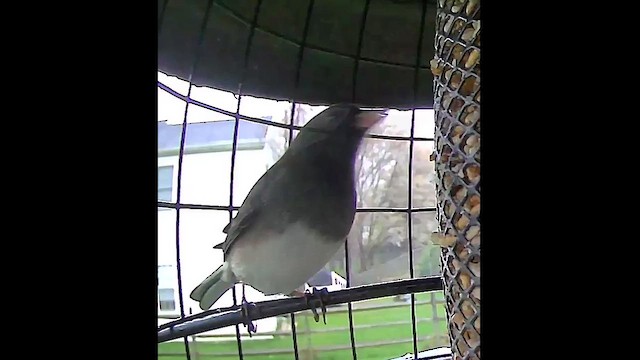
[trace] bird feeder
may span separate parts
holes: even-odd
[[[316,105],[349,102],[362,106],[406,110],[432,107],[435,111],[435,160],[437,177],[437,214],[439,233],[435,237],[443,247],[442,260],[444,290],[447,303],[448,327],[453,359],[480,359],[480,108],[480,4],[477,0],[158,0],[158,71],[189,81],[193,86],[204,86],[237,94]]]
[[[435,55],[431,63],[435,81],[436,170],[438,179],[437,191],[440,238],[443,246],[442,259],[448,319],[448,327],[454,359],[480,359],[480,112],[480,4],[478,0],[438,0],[438,11],[436,21],[436,34]]]

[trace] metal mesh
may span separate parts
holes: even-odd
[[[299,130],[300,126],[295,125],[293,120],[295,111],[296,102],[292,101],[291,121],[287,124],[281,124],[266,120],[253,118],[240,114],[240,104],[243,98],[242,82],[237,92],[238,102],[235,112],[225,110],[199,102],[191,97],[192,80],[190,76],[187,80],[190,86],[186,96],[179,94],[158,81],[158,87],[191,104],[231,116],[235,118],[230,179],[230,190],[229,205],[211,205],[182,203],[180,198],[182,179],[182,161],[187,133],[187,117],[188,105],[185,109],[180,145],[178,177],[178,196],[175,203],[158,201],[158,207],[176,208],[176,259],[178,266],[178,278],[181,278],[179,241],[180,217],[180,209],[207,209],[229,211],[229,218],[238,207],[234,205],[234,172],[239,120],[244,120],[289,129],[289,143],[294,130]],[[434,211],[434,208],[414,207],[411,190],[412,186],[413,151],[414,141],[430,141],[434,139],[417,137],[414,133],[415,121],[415,108],[411,118],[411,130],[410,137],[372,134],[366,137],[394,141],[408,141],[410,145],[409,149],[408,204],[406,208],[359,208],[358,212],[400,212],[408,214],[409,263],[410,275],[414,277],[414,266],[412,237],[412,214]],[[352,100],[356,100],[357,69],[362,59],[360,52],[367,14],[371,1],[367,0],[363,3],[362,19],[359,25],[359,38],[357,54],[352,58],[354,69],[352,79]],[[422,16],[420,34],[416,52],[417,56],[414,74],[414,99],[417,98],[422,37],[427,9],[427,2],[422,0]],[[256,1],[244,57],[243,69],[246,71],[254,33],[263,1]],[[301,60],[306,44],[306,31],[315,1],[310,1],[305,22],[305,29],[298,55],[299,59],[297,65],[296,84],[298,83]],[[416,359],[418,351],[416,328],[416,304],[414,296],[411,296],[411,316],[413,349]],[[348,306],[350,344],[353,358],[357,358],[357,346],[354,333],[351,302]],[[292,343],[294,358],[298,358],[298,342],[295,326],[295,315],[291,312],[292,334]],[[207,4],[201,26],[203,30],[209,20],[209,14],[216,1],[210,0]],[[346,275],[350,287],[350,256],[348,247],[345,243]],[[236,324],[236,334],[239,359],[243,359],[243,351],[239,328]],[[181,318],[185,318],[184,310],[182,282],[178,282]],[[187,360],[191,357],[187,339],[184,337]],[[193,74],[198,65],[199,55],[190,72]],[[438,116],[436,126],[441,130],[442,119]],[[438,151],[442,150],[443,139],[440,135]],[[233,287],[234,304],[239,303]],[[199,38],[198,49],[202,47],[202,38]],[[447,293],[449,301],[451,291]],[[453,205],[457,208],[464,205]],[[452,219],[445,220],[450,224]],[[452,140],[444,140],[450,144]],[[246,74],[242,74],[245,81]]]
[[[435,57],[431,62],[435,86],[435,119],[437,191],[437,212],[441,243],[443,247],[442,259],[449,332],[454,359],[480,359],[480,20],[480,0],[438,0],[438,11],[436,20]]]

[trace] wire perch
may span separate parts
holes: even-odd
[[[257,302],[245,308],[244,315],[241,305],[207,311],[168,323],[158,328],[158,343],[192,335],[229,326],[252,323],[251,321],[312,309],[315,305],[314,301],[308,302],[306,297],[296,297],[292,298]],[[349,288],[336,291],[328,292],[323,296],[323,304],[328,305],[335,305],[396,295],[442,290],[444,286],[440,277],[434,276],[425,278],[402,280]]]

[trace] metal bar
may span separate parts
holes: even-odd
[[[295,319],[295,314],[291,312],[290,316],[291,322],[291,331],[292,339],[294,350],[294,358],[297,360],[299,359],[298,345],[297,340],[296,326]],[[288,335],[288,332],[283,332],[283,336],[284,334]]]
[[[179,208],[186,209],[207,210],[211,210],[228,211],[229,209],[234,210],[238,210],[239,206],[208,205],[204,204],[189,204],[181,203]],[[378,213],[387,212],[392,213],[407,212],[410,210],[407,208],[374,208],[365,207],[356,209],[357,212],[370,213]],[[162,201],[158,201],[156,205],[160,208],[176,208],[176,203]],[[411,209],[412,212],[435,212],[437,207],[421,207]]]
[[[359,345],[359,347],[363,348],[380,347],[390,345],[395,345],[413,341],[410,339],[396,339],[398,340],[393,340],[370,342]],[[290,350],[273,349],[275,350],[248,351],[244,354],[257,356],[260,355],[270,355],[289,354]],[[313,349],[319,352],[337,351],[350,349],[351,345],[337,345],[333,346],[317,347]],[[198,353],[199,356],[210,357],[217,357],[232,356],[236,353],[224,352],[220,352],[216,353]],[[158,356],[170,357],[173,356],[181,356],[185,354],[173,352],[175,353],[159,353]],[[426,341],[437,338],[441,338],[444,336],[433,335],[431,336],[426,336],[419,339]]]
[[[247,322],[251,320],[257,320],[310,309],[310,305],[303,296],[291,298],[257,302],[254,307],[248,307],[248,319],[243,316],[241,309],[219,314],[219,310],[207,311],[210,317],[193,319],[175,325],[158,331],[158,339],[159,343],[212,330]],[[324,301],[325,305],[334,305],[390,296],[439,290],[443,289],[442,279],[438,277],[427,277],[423,278],[402,280],[349,288],[330,292]]]
[[[408,211],[407,215],[408,219],[409,260],[409,267],[410,277],[414,278],[413,243],[413,223],[412,218],[413,194],[413,166],[414,146],[415,124],[415,110],[413,108],[411,118],[409,153],[408,180]],[[422,0],[422,10],[421,21],[419,31],[419,37],[416,52],[416,60],[414,72],[413,88],[414,104],[417,100],[419,84],[419,67],[421,59],[422,45],[424,33],[426,13],[426,0]],[[417,359],[418,353],[416,315],[415,294],[411,293],[411,317],[414,359]]]
[[[184,149],[184,145],[186,136],[187,122],[187,115],[188,107],[185,107],[184,121],[181,134],[180,151],[178,158],[177,190],[176,207],[176,225],[175,229],[176,253],[176,264],[178,288],[178,293],[180,313],[181,318],[185,318],[182,283],[180,253],[180,202],[181,192],[182,172]],[[187,338],[185,335],[184,342],[187,356],[187,360],[190,360],[190,352]]]
[[[353,329],[359,330],[364,329],[381,328],[405,325],[410,325],[412,321],[396,321],[394,322],[386,322],[378,324],[355,325]],[[313,330],[312,334],[323,333],[331,333],[348,331],[349,327],[337,327],[333,328],[327,328],[325,329],[321,328]],[[290,335],[290,332],[286,331],[274,331],[268,332],[260,333],[261,336],[277,336]],[[202,338],[227,338],[230,336],[226,334],[212,334],[210,335],[196,335],[193,337]],[[440,320],[435,318],[430,319],[426,319],[416,321],[418,322],[427,323],[433,323]],[[327,312],[327,315],[333,314],[333,312]]]
[[[273,126],[285,129],[289,129],[290,125],[263,119],[256,118],[232,112],[189,98],[177,92],[161,82],[157,81],[158,88],[190,104],[197,106],[226,115],[230,117],[236,117],[240,119],[256,123]],[[366,134],[364,138],[372,138],[384,140],[409,140],[409,137],[403,136],[384,135],[378,134]],[[434,141],[434,138],[413,137],[415,141]],[[299,130],[303,127],[294,125],[293,130]],[[322,131],[320,130],[314,129],[309,131]]]
[[[299,87],[300,73],[309,26],[310,20],[313,12],[314,0],[310,0],[308,5],[304,28],[302,41],[299,47],[297,62],[295,81],[294,85],[296,89]],[[299,358],[295,321],[295,313],[290,313],[291,323],[291,332],[294,351],[294,359],[298,360]],[[290,146],[292,142],[296,103],[294,98],[292,100],[291,116],[289,123],[288,146]]]
[[[361,54],[362,43],[370,2],[370,0],[366,0],[363,11],[360,25],[356,55],[353,59],[354,61],[352,79],[352,95],[351,93],[352,102],[355,102],[357,85],[357,76]],[[353,326],[352,304],[349,301],[348,306],[348,315],[349,329],[352,352],[352,356],[354,360],[357,360],[357,350],[355,346],[355,336]],[[345,256],[346,286],[348,287],[351,285],[350,280],[350,275],[351,271],[350,267],[349,256],[348,239],[345,243]]]
[[[349,301],[347,305],[348,309],[348,317],[350,338],[353,360],[357,359],[357,352],[355,346],[355,337],[353,325],[352,305]],[[346,280],[346,285],[348,289],[350,286],[350,264],[348,254],[348,239],[345,243],[345,262]]]
[[[180,205],[182,178],[182,171],[187,125],[188,105],[186,105],[183,119],[178,160],[178,164],[176,206],[176,257],[176,264],[178,288],[178,295],[181,318],[185,318],[183,289],[182,284],[182,277],[180,255]],[[200,58],[204,31],[208,22],[211,5],[213,1],[209,0],[207,4],[200,29],[200,33],[195,52],[194,61],[191,67],[188,80],[189,84],[187,98],[190,98],[192,86],[191,81],[198,64]],[[191,360],[189,344],[187,336],[184,336],[184,343],[187,360]]]
[[[197,335],[195,335],[191,337],[192,339],[191,343],[192,349],[193,347],[192,353],[194,356],[194,360],[198,360],[199,358],[199,354],[197,348]],[[193,315],[193,312],[191,306],[189,309],[189,315]]]
[[[362,348],[378,347],[390,345],[395,345],[413,341],[409,339],[399,339],[395,340],[380,341],[364,343],[358,346]],[[290,354],[289,350],[273,349],[275,350],[248,351],[244,354],[257,356],[260,355],[267,355]],[[321,352],[347,350],[352,346],[348,345],[339,345],[335,346],[318,347],[314,349]],[[217,357],[232,356],[236,353],[224,352],[219,352],[217,353],[198,353],[199,356],[212,357],[216,358]],[[174,352],[170,352],[166,353],[158,353],[159,357],[183,356],[185,354]],[[430,336],[426,336],[419,339],[422,340],[427,341],[432,339],[443,338],[441,335],[434,335]]]
[[[233,139],[230,172],[230,186],[229,205],[228,209],[229,215],[229,221],[233,221],[233,202],[234,182],[235,164],[237,149],[237,143],[239,123],[239,114],[242,97],[242,86],[244,81],[245,81],[250,53],[260,8],[263,0],[258,0],[254,10],[254,15],[248,37],[244,55],[243,65],[243,69],[240,82],[238,88],[238,99],[236,111],[234,115],[235,120],[234,125]],[[242,344],[238,322],[235,325],[238,353],[240,360],[243,360]],[[232,289],[232,294],[234,305],[237,305],[237,296],[235,286]],[[245,298],[244,291],[244,284],[242,284],[243,290],[243,299]]]
[[[238,118],[235,118],[233,137],[232,153],[231,155],[230,172],[229,207],[227,208],[230,222],[233,220],[233,201],[234,179],[235,165],[237,146],[237,141],[239,122]],[[238,325],[239,324],[235,324],[235,330],[237,343],[238,355],[241,360],[243,359],[242,344],[241,345],[240,329]],[[236,289],[235,284],[232,289],[232,297],[234,305],[238,305],[237,298]],[[239,111],[241,97],[239,94],[237,107]]]
[[[179,319],[179,320],[163,324],[158,327],[158,331],[189,321],[199,318],[203,318],[211,315],[223,313],[236,310],[241,308],[240,304],[228,307],[210,310],[193,315],[186,320],[180,318],[179,315],[171,317],[167,316],[158,316],[159,318],[168,319]],[[403,307],[408,306],[405,304],[383,304],[385,305],[364,306],[355,308],[356,311],[361,312],[380,310]],[[327,314],[338,314],[347,312],[347,309],[327,308]],[[435,304],[445,304],[445,301],[437,301],[432,305],[434,306],[433,310],[435,314]],[[300,315],[304,317],[311,316],[306,312],[301,312]],[[432,302],[417,302],[417,305],[429,304]],[[200,335],[203,336],[219,336],[217,335]],[[219,335],[223,337],[228,335]],[[354,327],[358,329],[358,326]],[[349,328],[345,328],[346,331]]]
[[[223,313],[235,310],[240,309],[241,305],[235,305],[224,308],[220,308],[203,312],[190,316],[188,320],[180,319],[179,314],[174,316],[162,315],[158,315],[158,318],[167,319],[179,319],[179,320],[163,324],[158,327],[158,331],[176,325],[176,324],[192,320],[199,318],[203,318],[215,314]],[[362,312],[396,308],[407,306],[406,304],[401,303],[399,304],[388,304],[368,306],[360,306],[354,309],[355,311]],[[347,312],[347,309],[331,308],[326,310],[328,314],[338,314]],[[435,301],[435,303],[430,302],[416,302],[417,305],[433,304],[434,306],[438,304],[445,304],[445,301]],[[301,312],[299,316],[312,316],[305,312]],[[205,335],[209,337],[214,335]],[[435,307],[433,309],[435,312]]]

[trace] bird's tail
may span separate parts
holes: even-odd
[[[228,268],[227,268],[226,264],[223,264],[204,280],[191,292],[190,297],[192,299],[199,302],[199,305],[202,310],[207,310],[229,289],[235,284],[224,279],[231,276],[224,276]]]

